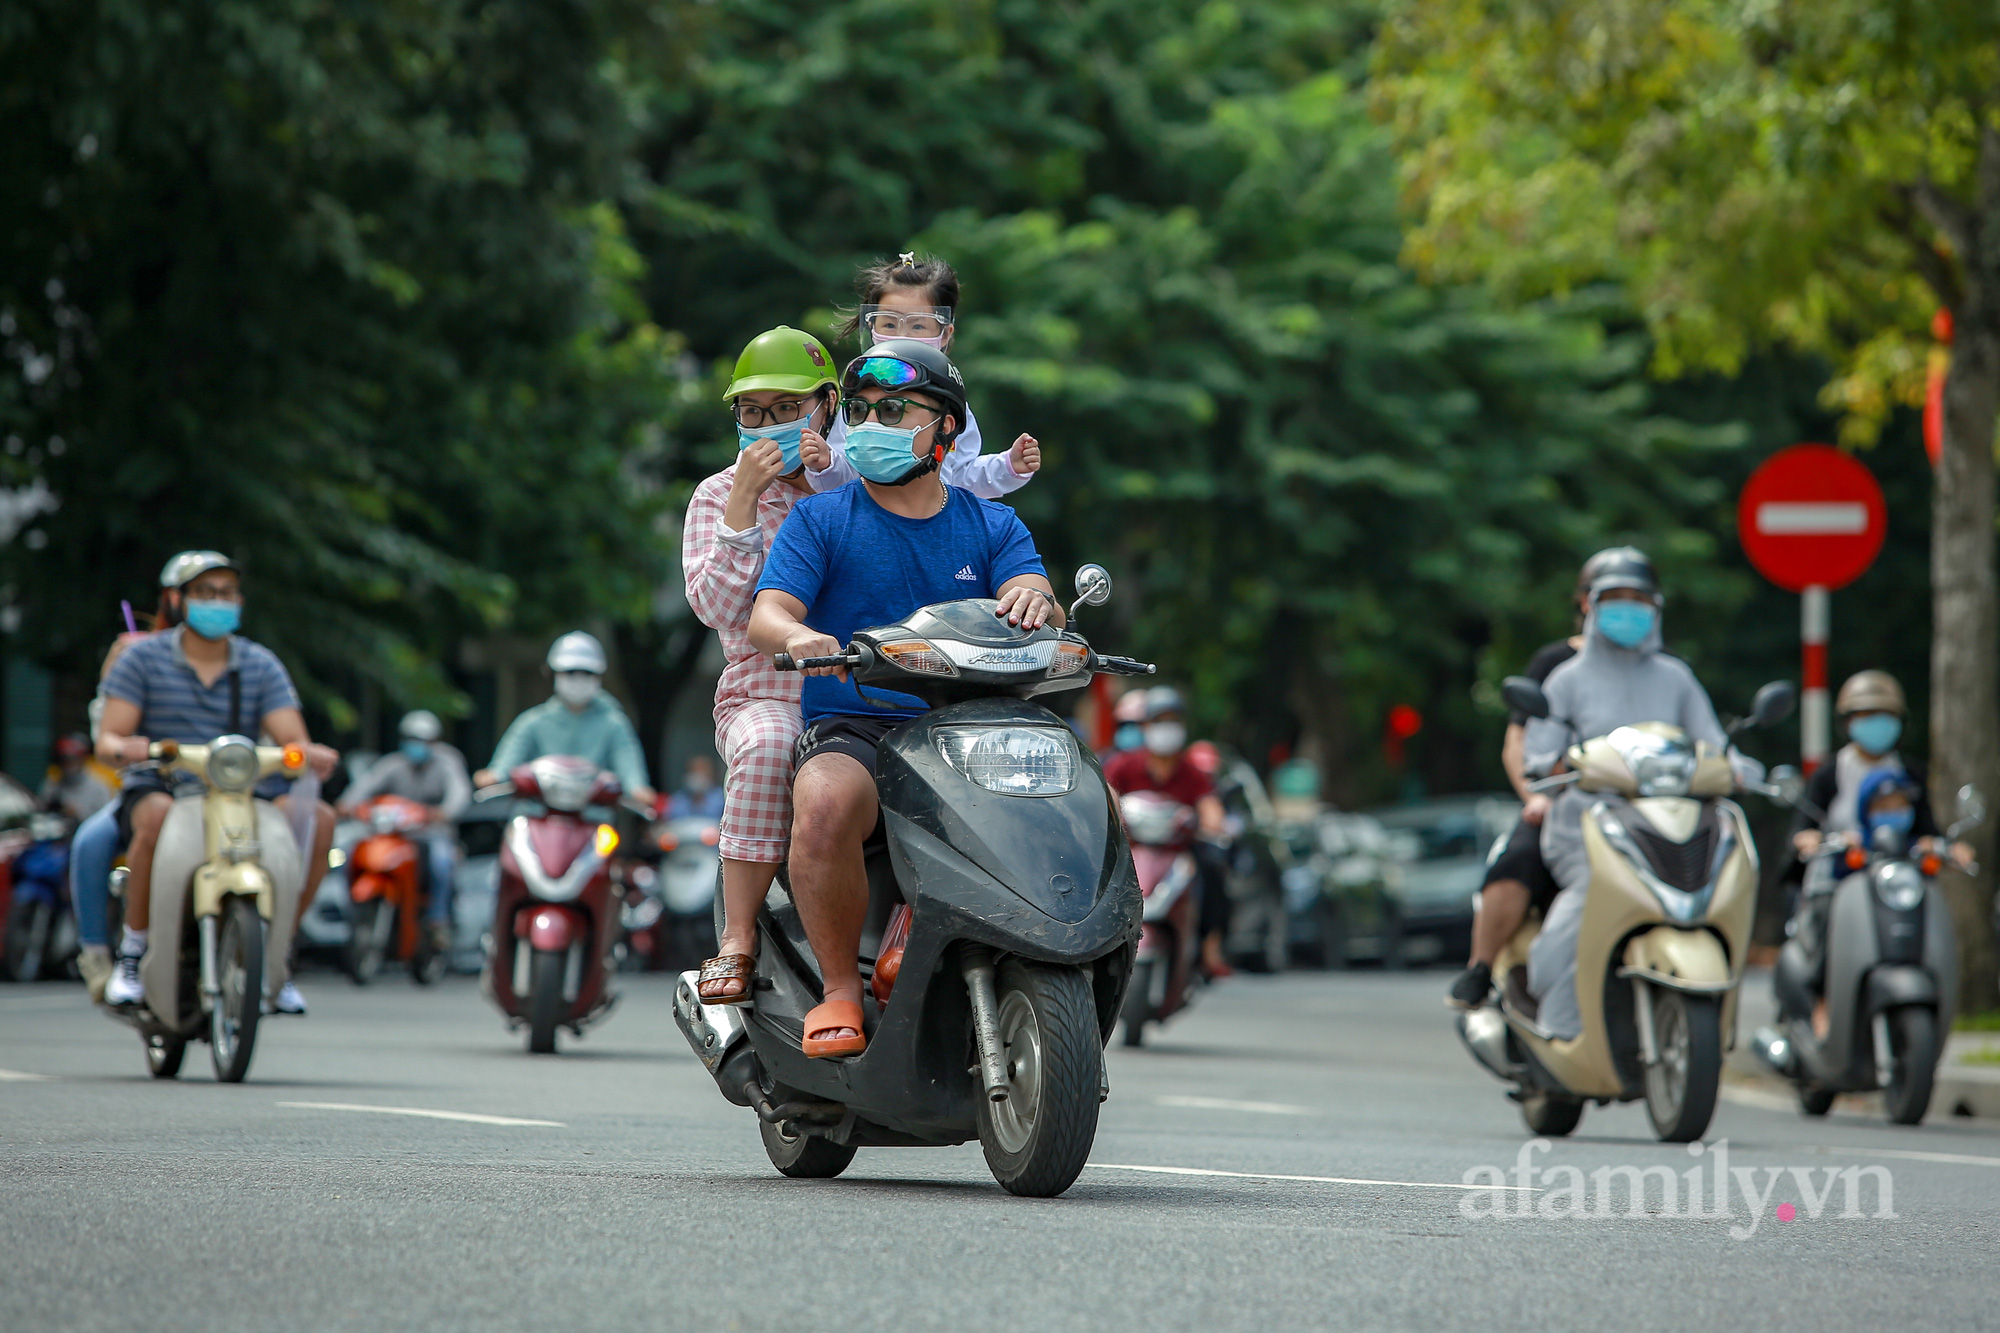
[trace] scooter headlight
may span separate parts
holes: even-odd
[[[1923,904],[1926,886],[1924,878],[1917,866],[1907,861],[1888,861],[1877,866],[1873,872],[1874,890],[1880,902],[1887,908],[1897,911],[1910,911]]]
[[[1022,796],[1062,795],[1074,788],[1078,760],[1075,741],[1069,732],[1045,727],[940,727],[936,734],[939,749],[951,765],[980,787],[998,793]]]
[[[210,784],[219,792],[236,793],[250,790],[257,781],[259,765],[255,747],[242,737],[224,739],[211,747],[206,765],[206,775]]]

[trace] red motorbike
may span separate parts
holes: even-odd
[[[372,832],[355,846],[347,858],[348,893],[353,906],[352,931],[346,953],[347,968],[355,983],[365,986],[377,976],[387,960],[406,960],[413,982],[428,986],[442,975],[449,960],[422,924],[427,896],[424,887],[424,849],[413,835],[427,823],[429,810],[422,804],[399,796],[385,794],[371,801],[361,813]]]
[[[617,998],[608,985],[620,929],[620,902],[612,883],[611,860],[620,842],[614,826],[585,817],[587,809],[620,802],[623,790],[615,776],[575,756],[545,756],[513,770],[506,782],[481,790],[480,800],[508,794],[540,804],[541,814],[519,813],[507,822],[499,858],[499,882],[484,982],[488,993],[508,1018],[510,1028],[528,1027],[530,1053],[555,1053],[557,1029],[566,1027],[576,1036],[607,1014]]]
[[[1128,834],[1135,868],[1144,897],[1141,935],[1131,979],[1122,1010],[1124,1046],[1141,1046],[1146,1023],[1161,1023],[1191,1003],[1198,980],[1199,870],[1190,846],[1198,822],[1194,810],[1154,791],[1129,792],[1119,798],[1119,809]]]

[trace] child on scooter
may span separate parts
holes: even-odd
[[[955,310],[959,296],[959,279],[946,260],[905,252],[894,262],[883,262],[863,268],[857,277],[858,310],[837,330],[843,337],[859,333],[863,348],[888,339],[905,338],[925,343],[948,353],[955,333]],[[1039,441],[1022,433],[1005,454],[982,455],[982,438],[976,418],[968,407],[967,422],[939,470],[945,483],[994,500],[1025,486],[1042,465]],[[808,471],[808,479],[815,493],[836,489],[859,476],[845,456],[845,421],[837,421],[827,440],[833,461],[823,470]]]
[[[740,453],[734,464],[702,482],[691,497],[683,533],[683,562],[688,602],[700,620],[717,631],[728,662],[715,689],[716,746],[726,765],[719,848],[723,876],[724,922],[715,957],[702,962],[698,990],[706,1003],[747,1003],[756,943],[756,915],[789,848],[793,749],[801,729],[799,675],[778,673],[750,644],[745,633],[767,550],[795,502],[809,494],[806,469],[831,462],[823,433],[835,418],[839,395],[833,361],[817,338],[782,325],[752,340],[739,357],[724,396],[734,417]]]

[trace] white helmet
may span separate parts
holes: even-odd
[[[170,558],[161,571],[160,586],[164,589],[179,589],[200,575],[215,569],[226,569],[240,572],[238,565],[224,554],[211,550],[190,550],[181,552]]]
[[[418,709],[407,713],[400,722],[399,733],[402,737],[427,742],[437,741],[442,733],[441,723],[437,716],[429,710]]]
[[[565,634],[554,642],[547,657],[547,666],[554,672],[581,671],[603,676],[607,669],[606,657],[600,641],[589,633],[578,631]]]

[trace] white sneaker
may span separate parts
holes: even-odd
[[[272,1008],[275,1013],[299,1016],[306,1016],[307,1006],[302,994],[291,980],[287,979],[282,985]]]
[[[104,989],[104,1002],[115,1007],[127,1007],[141,1004],[144,999],[144,989],[140,974],[140,958],[122,955],[117,960]]]

